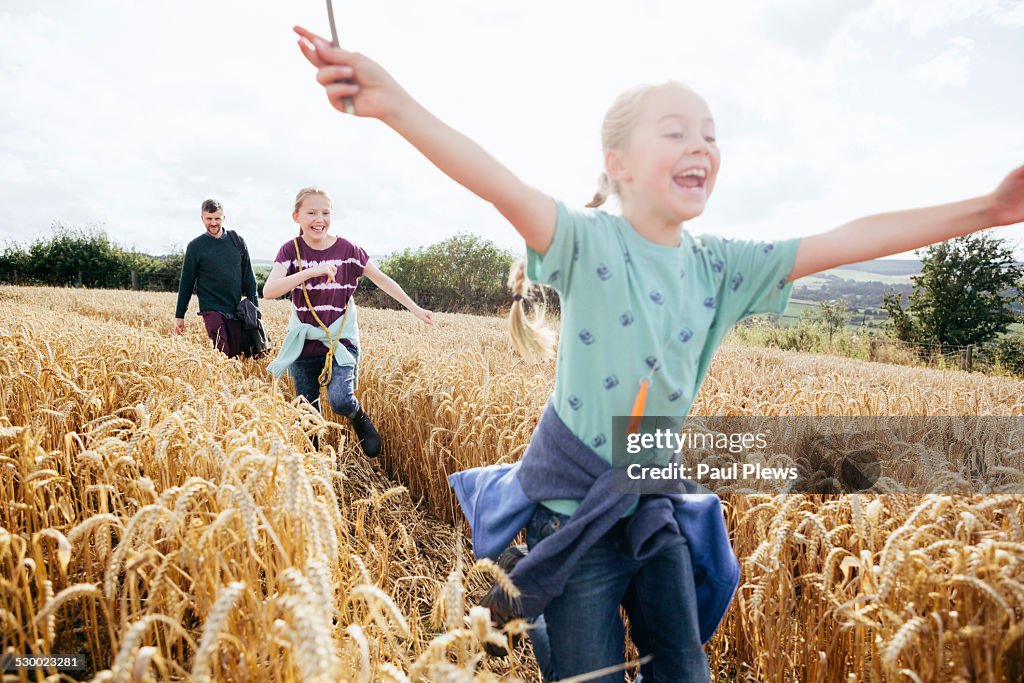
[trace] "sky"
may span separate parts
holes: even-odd
[[[682,80],[707,98],[715,120],[723,165],[707,210],[685,228],[739,238],[783,238],[813,234],[866,214],[951,201],[990,192],[1024,155],[1024,1],[1003,0],[769,0],[744,2],[521,0],[334,1],[341,44],[378,60],[433,113],[474,139],[527,182],[575,207],[591,198],[602,166],[599,132],[602,117],[617,93],[640,83]],[[474,232],[518,253],[524,248],[516,232],[490,205],[451,181],[381,122],[344,116],[329,106],[290,29],[296,22],[329,36],[324,1],[204,0],[146,3],[117,0],[0,1],[0,244],[48,237],[54,224],[101,227],[120,245],[153,254],[173,252],[201,233],[200,204],[209,196],[224,202],[227,226],[245,236],[254,259],[269,259],[297,230],[291,216],[296,190],[312,183],[328,190],[334,202],[334,230],[376,255],[429,244],[462,232]],[[1024,258],[1024,224],[999,230]]]

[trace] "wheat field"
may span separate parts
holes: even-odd
[[[473,563],[467,532],[446,483],[447,473],[475,465],[514,460],[522,454],[553,385],[554,365],[527,366],[513,354],[501,320],[441,314],[430,331],[404,312],[363,310],[359,395],[381,431],[386,448],[378,463],[363,458],[337,419],[294,401],[291,387],[268,376],[263,361],[228,360],[213,350],[194,314],[184,337],[171,336],[172,294],[0,287],[0,630],[5,653],[84,653],[92,680],[357,681],[540,680],[527,645],[517,644],[509,658],[489,658],[482,646],[511,636],[494,631],[476,602],[501,571],[486,561]],[[727,523],[742,570],[741,586],[725,621],[706,651],[718,681],[1022,681],[1024,672],[1024,497],[1011,495],[753,495],[724,496]],[[1024,383],[998,378],[748,348],[723,347],[693,408],[693,415],[1024,415]],[[286,302],[264,303],[271,336],[280,340],[289,313]],[[4,680],[38,680],[23,671]],[[512,636],[527,627],[514,621]]]

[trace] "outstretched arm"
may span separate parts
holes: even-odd
[[[492,204],[517,230],[530,248],[542,254],[546,253],[554,234],[556,215],[555,204],[549,196],[526,184],[471,139],[439,120],[406,92],[382,67],[363,55],[333,47],[324,39],[301,27],[294,28],[302,38],[298,44],[308,61],[318,68],[317,81],[324,86],[329,101],[338,110],[344,112],[344,97],[353,97],[357,116],[378,118],[400,134],[449,177]]]
[[[788,279],[793,280],[841,265],[860,262],[908,251],[984,229],[1024,221],[1024,165],[1009,174],[994,192],[976,198],[930,207],[878,214],[857,219],[829,231],[801,239],[794,267]]]
[[[379,269],[373,261],[368,260],[363,273],[383,291],[400,303],[422,321],[427,324],[433,324],[432,312],[418,306],[407,294],[399,284]]]

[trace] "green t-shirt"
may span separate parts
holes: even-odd
[[[684,230],[678,247],[659,246],[640,236],[623,217],[601,212],[573,212],[557,201],[557,221],[553,241],[544,256],[528,248],[527,271],[530,279],[558,290],[561,302],[561,324],[553,405],[566,426],[605,460],[612,462],[612,416],[629,416],[642,379],[650,375],[645,416],[679,416],[678,427],[690,409],[719,344],[734,324],[750,314],[785,311],[792,285],[786,281],[794,265],[799,239],[765,242],[726,239],[710,235],[692,236]],[[544,501],[554,512],[573,514],[577,501]]]

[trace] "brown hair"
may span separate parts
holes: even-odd
[[[215,213],[218,211],[222,211],[223,208],[221,203],[219,200],[211,199],[205,199],[202,205],[201,211],[207,213]]]

